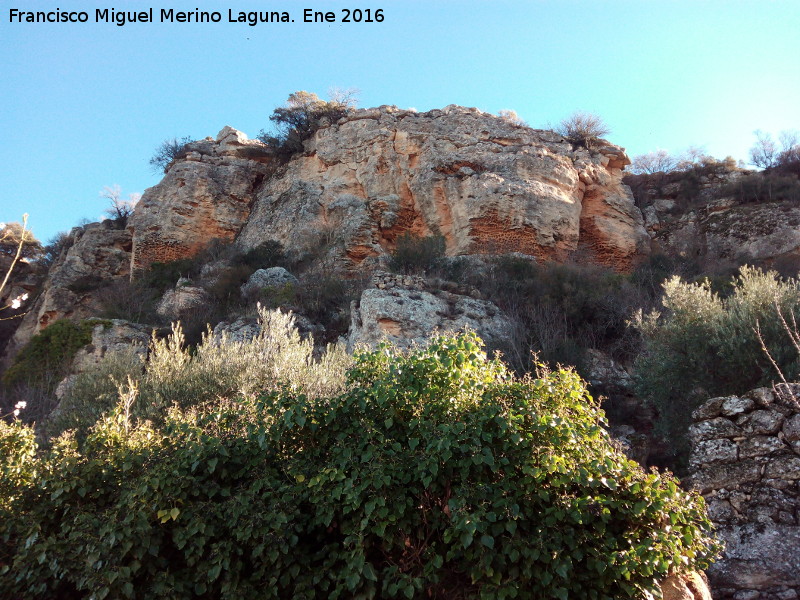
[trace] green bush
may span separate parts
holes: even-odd
[[[405,355],[387,347],[359,356],[343,394],[315,399],[288,389],[252,400],[220,401],[190,410],[171,409],[159,427],[130,417],[137,395],[136,383],[126,385],[116,410],[97,423],[83,444],[67,434],[46,454],[31,456],[29,431],[16,425],[0,430],[0,447],[21,477],[2,472],[6,502],[0,503],[0,588],[9,597],[182,598],[488,598],[639,598],[672,571],[706,567],[717,550],[700,495],[681,491],[672,477],[645,472],[613,448],[595,404],[573,372],[546,373],[537,379],[514,379],[500,362],[487,359],[472,334],[434,339],[428,348]]]
[[[41,382],[53,387],[65,372],[78,350],[91,342],[93,327],[99,322],[85,321],[78,323],[65,319],[60,319],[32,337],[30,341],[16,356],[12,365],[3,375],[3,383],[8,386],[23,384],[36,386]]]
[[[664,283],[663,311],[638,316],[635,323],[643,335],[644,351],[635,365],[638,391],[659,409],[660,429],[676,444],[679,455],[687,449],[679,446],[689,424],[692,410],[703,400],[709,397],[743,393],[760,385],[767,385],[776,380],[778,375],[763,349],[755,330],[757,323],[767,348],[788,378],[799,375],[797,355],[776,312],[776,302],[788,320],[793,315],[800,316],[800,287],[796,280],[782,280],[774,273],[743,266],[738,277],[732,281],[732,292],[724,298],[713,292],[709,282],[687,283],[675,276]]]
[[[392,271],[403,274],[429,274],[442,267],[444,263],[446,246],[444,237],[440,235],[421,237],[415,236],[409,233],[404,233],[397,239],[396,246],[390,257],[389,267]]]
[[[129,378],[138,386],[140,402],[134,407],[134,416],[159,421],[171,405],[187,408],[225,398],[240,396],[251,397],[260,391],[274,389],[285,384],[312,397],[334,394],[343,389],[345,372],[352,360],[341,347],[332,345],[315,357],[313,338],[301,339],[296,329],[293,315],[261,309],[259,313],[259,332],[251,339],[235,340],[226,335],[214,337],[207,334],[197,346],[188,348],[180,323],[173,326],[172,334],[162,338],[152,337],[147,362],[143,364],[137,355],[125,352],[109,354],[94,368],[79,374],[61,402],[58,413],[43,425],[48,437],[56,436],[68,430],[76,430],[79,438],[83,437],[94,422],[114,406],[119,385]]]

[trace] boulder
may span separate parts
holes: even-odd
[[[166,291],[162,297],[156,309],[157,314],[171,320],[178,320],[184,318],[190,311],[201,309],[209,304],[209,296],[205,289],[191,285],[186,279],[180,279],[176,287]]]
[[[111,354],[121,352],[130,353],[140,356],[143,362],[147,356],[151,334],[151,328],[147,326],[116,319],[111,320],[97,319],[89,319],[96,323],[92,330],[92,338],[90,343],[78,351],[72,361],[69,373],[58,385],[55,391],[56,397],[60,399],[65,395],[74,380],[75,376],[98,365],[103,358]]]
[[[436,332],[455,331],[468,327],[476,331],[491,349],[501,347],[510,337],[512,328],[511,323],[494,303],[466,296],[443,292],[434,293],[427,291],[393,287],[388,289],[368,289],[363,292],[359,302],[352,307],[352,320],[348,335],[348,348],[353,349],[356,345],[376,346],[381,340],[387,340],[401,347],[409,347],[414,344],[422,344]]]
[[[660,584],[663,596],[663,600],[713,600],[705,577],[702,573],[694,572],[684,574],[676,574],[669,577]]]
[[[246,283],[241,286],[241,293],[246,298],[252,298],[257,296],[260,292],[266,288],[282,288],[288,284],[295,285],[299,284],[297,278],[283,267],[270,267],[272,268],[259,269],[252,274]]]

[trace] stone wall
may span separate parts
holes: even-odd
[[[689,433],[693,451],[690,460],[692,474],[685,482],[705,496],[711,517],[726,548],[722,557],[708,572],[715,599],[743,600],[792,600],[800,597],[800,385],[782,386],[778,392],[763,387],[745,395],[710,399],[693,413],[694,422]]]

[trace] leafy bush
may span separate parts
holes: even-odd
[[[421,237],[415,236],[408,232],[401,235],[397,240],[395,249],[391,254],[389,266],[392,271],[403,274],[428,274],[442,267],[445,257],[446,246],[444,237],[440,235]]]
[[[658,407],[661,430],[676,444],[685,437],[692,410],[703,400],[709,397],[743,393],[757,386],[770,384],[778,376],[763,350],[755,329],[758,324],[767,347],[785,374],[795,377],[799,374],[797,358],[776,312],[776,302],[788,320],[792,314],[800,316],[800,286],[796,280],[780,280],[774,272],[765,272],[745,266],[733,283],[732,293],[724,298],[713,292],[708,282],[686,283],[676,276],[664,282],[663,311],[637,316],[636,323],[644,338],[644,352],[635,364],[639,393]],[[675,451],[679,454],[687,448],[678,446]]]
[[[65,319],[60,319],[32,337],[30,341],[16,356],[12,365],[3,375],[3,383],[8,386],[19,384],[35,385],[40,382],[47,382],[51,386],[58,382],[58,376],[64,373],[77,351],[92,341],[92,329],[98,322],[85,321],[78,323]]]
[[[0,449],[4,453],[0,526],[0,587],[10,596],[125,598],[489,598],[639,598],[672,571],[706,567],[716,551],[701,496],[681,491],[672,477],[645,472],[614,449],[594,404],[573,372],[544,373],[539,379],[514,379],[498,361],[487,360],[474,334],[435,339],[428,348],[406,355],[386,347],[359,356],[343,394],[316,399],[288,390],[249,400],[221,401],[191,410],[170,410],[160,427],[129,417],[138,402],[136,385],[129,382],[116,409],[97,423],[83,444],[66,434],[48,454],[31,455],[31,432],[16,424],[0,430]]]
[[[315,359],[313,339],[301,339],[294,326],[294,317],[289,314],[261,309],[259,313],[259,333],[251,339],[235,340],[225,335],[215,338],[207,334],[199,345],[189,350],[180,324],[174,325],[171,334],[162,339],[153,336],[148,361],[144,365],[137,356],[125,353],[111,354],[94,369],[79,374],[62,402],[58,412],[46,425],[47,436],[56,436],[69,429],[76,429],[81,437],[100,415],[109,411],[115,404],[118,385],[129,378],[137,385],[140,400],[134,410],[135,416],[156,420],[162,419],[167,408],[174,404],[184,408],[238,395],[249,396],[266,389],[275,389],[281,382],[312,397],[336,393],[344,385],[344,373],[350,364],[350,359],[342,347],[332,346]]]
[[[189,136],[181,138],[173,138],[164,140],[156,149],[154,155],[150,158],[149,163],[153,170],[157,172],[166,172],[170,164],[175,160],[186,155],[186,145],[193,141]]]

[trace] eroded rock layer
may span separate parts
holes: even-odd
[[[271,238],[300,253],[324,251],[350,268],[391,251],[398,237],[407,232],[418,236],[443,235],[449,255],[520,252],[542,259],[563,260],[582,248],[589,259],[622,270],[649,251],[649,239],[628,188],[621,183],[621,170],[629,161],[621,148],[609,145],[590,151],[575,148],[553,132],[529,129],[473,109],[452,106],[422,114],[388,107],[357,111],[329,126],[323,127],[306,144],[306,154],[293,158],[283,170],[265,182],[237,242],[247,250]]]
[[[270,158],[262,142],[248,140],[244,134],[226,126],[214,140],[210,138],[188,144],[184,156],[170,165],[163,180],[157,185],[145,191],[129,223],[133,238],[132,271],[144,269],[154,262],[167,262],[193,256],[212,240],[232,241],[247,221],[254,195],[265,175]]]

